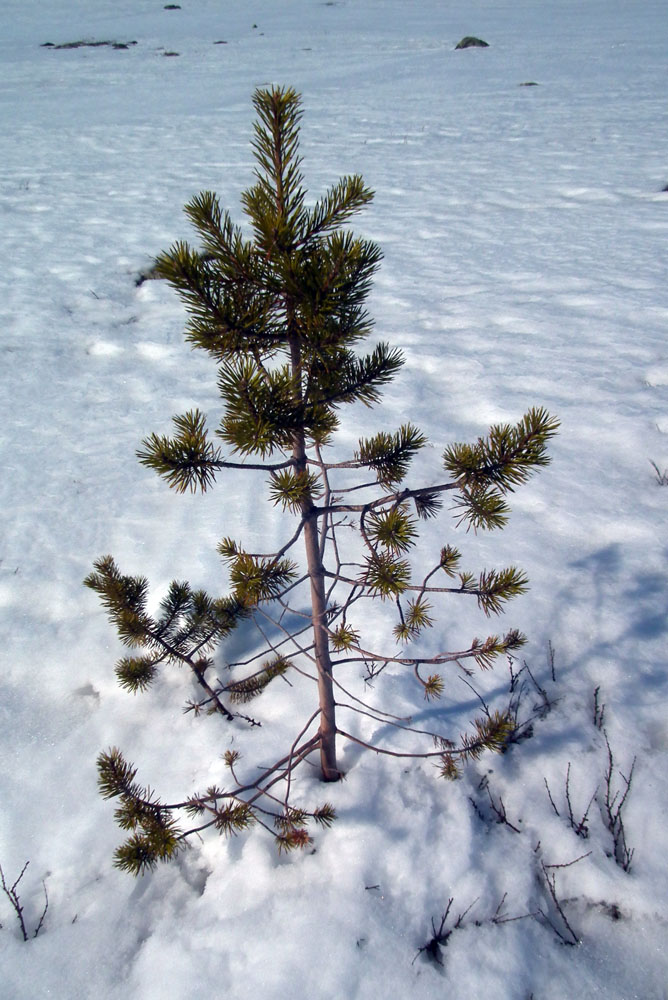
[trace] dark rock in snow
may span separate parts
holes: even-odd
[[[87,40],[79,40],[71,42],[56,44],[50,42],[42,43],[40,47],[48,47],[57,50],[70,50],[84,47],[93,48],[110,47],[116,50],[127,50],[131,46],[137,45],[137,41],[122,42],[106,40],[105,41]]]
[[[489,47],[489,43],[483,40],[473,36],[466,36],[461,39],[455,47],[456,50],[472,47]]]

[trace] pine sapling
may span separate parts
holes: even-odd
[[[136,770],[115,747],[99,756],[100,793],[119,802],[115,818],[130,837],[116,852],[116,866],[137,874],[170,857],[207,827],[228,835],[257,824],[272,832],[280,851],[310,844],[312,823],[327,827],[336,816],[329,802],[307,811],[289,800],[297,767],[317,755],[323,781],[339,780],[338,745],[348,740],[390,756],[433,759],[445,777],[454,777],[467,759],[504,748],[514,728],[509,712],[488,712],[461,736],[416,728],[349,690],[351,669],[375,676],[388,666],[412,672],[418,692],[437,700],[447,686],[443,670],[469,661],[483,670],[526,641],[516,629],[474,640],[464,649],[420,656],[420,638],[438,620],[440,601],[452,593],[475,601],[485,616],[498,615],[507,600],[526,591],[527,577],[516,567],[475,572],[460,567],[460,551],[446,543],[425,567],[410,561],[421,522],[436,517],[449,497],[458,523],[475,530],[502,528],[508,517],[507,495],[548,462],[547,446],[559,423],[542,409],[530,409],[515,425],[497,425],[473,444],[452,444],[442,453],[445,475],[426,485],[405,485],[412,460],[428,441],[411,423],[361,439],[351,455],[334,451],[343,404],[373,406],[404,363],[400,350],[381,341],[364,355],[355,352],[373,329],[365,304],[382,253],[374,243],[354,236],[345,226],[373,197],[360,176],[342,177],[314,206],[307,203],[299,156],[300,98],[291,88],[255,91],[255,182],[241,197],[250,230],[237,227],[212,192],[200,193],[184,209],[200,238],[199,248],[180,241],[157,259],[157,273],[177,290],[189,314],[185,340],[214,359],[223,415],[212,433],[199,409],[175,417],[172,435],[151,434],[137,455],[177,492],[207,492],[227,469],[242,469],[253,479],[263,474],[270,503],[281,509],[286,525],[284,545],[269,553],[249,551],[241,540],[223,537],[218,550],[228,569],[230,593],[214,597],[179,580],[172,583],[156,615],[148,612],[148,582],[122,573],[110,555],[99,560],[85,582],[98,593],[129,654],[116,667],[119,683],[130,692],[145,692],[171,664],[187,667],[201,692],[187,707],[195,714],[215,714],[235,728],[259,724],[247,706],[281,678],[314,687],[313,714],[299,722],[279,761],[241,774],[237,750],[226,752],[223,782],[168,804],[136,780]],[[245,663],[229,664],[227,676],[212,653],[243,620],[258,625],[258,646]],[[349,730],[356,713],[414,741],[413,749],[367,741]],[[394,611],[382,648],[364,636],[369,601]]]

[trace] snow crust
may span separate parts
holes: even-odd
[[[649,463],[668,469],[668,328],[665,46],[668,12],[663,0],[461,0],[221,3],[185,0],[176,12],[148,0],[5,0],[0,35],[0,260],[2,511],[0,602],[4,654],[0,683],[0,863],[10,884],[29,860],[20,888],[27,928],[36,926],[48,889],[49,909],[40,936],[24,944],[8,900],[0,895],[0,994],[9,1000],[227,997],[457,998],[663,1000],[668,996],[667,753],[667,491]],[[552,707],[522,744],[471,766],[456,784],[438,781],[431,766],[345,751],[346,781],[327,791],[341,818],[317,837],[315,853],[281,858],[260,831],[231,841],[207,837],[177,862],[136,881],[110,867],[119,832],[96,789],[95,757],[118,744],[166,800],[222,780],[221,754],[234,740],[249,767],[285,746],[310,702],[288,689],[257,704],[264,726],[258,732],[181,714],[188,693],[178,672],[136,699],[118,689],[112,668],[121,651],[94,596],[80,585],[96,557],[111,551],[124,572],[147,574],[158,595],[174,577],[220,593],[226,584],[214,546],[224,534],[269,548],[286,530],[254,482],[232,476],[203,498],[174,496],[133,458],[140,439],[192,405],[217,416],[214,368],[183,345],[183,309],[169,288],[135,280],[157,252],[188,233],[181,207],[197,190],[215,189],[238,220],[238,194],[252,181],[250,94],[267,83],[291,84],[304,94],[302,149],[307,182],[315,197],[343,173],[360,172],[378,193],[354,229],[379,242],[386,256],[369,304],[380,336],[405,350],[406,365],[380,408],[351,415],[340,442],[411,419],[434,445],[420,471],[433,476],[442,448],[543,405],[563,421],[550,467],[513,497],[513,518],[504,533],[471,537],[456,532],[447,514],[426,527],[425,545],[458,544],[473,567],[519,564],[529,573],[532,591],[509,606],[502,624],[530,635],[524,656],[536,680],[522,703],[530,716],[545,690]],[[624,816],[633,862],[629,873],[616,864],[598,801],[590,808],[587,840],[568,825],[565,778],[578,820],[606,776],[604,729],[594,724],[594,689],[598,688],[618,786],[637,760]],[[410,677],[388,671],[372,692],[389,710],[466,726],[480,706],[453,672],[443,702],[426,706]],[[475,609],[455,599],[437,640],[441,648],[486,630]],[[441,952],[442,968],[422,953],[452,896],[450,923],[472,906]],[[508,668],[473,678],[487,699],[508,699]],[[552,865],[558,898],[579,942],[570,948],[540,865]],[[46,47],[79,40],[137,41],[127,49]],[[307,775],[299,778],[298,797],[317,804],[323,789]],[[453,51],[465,34],[480,35],[490,48]],[[489,801],[503,804],[512,827],[500,822]]]

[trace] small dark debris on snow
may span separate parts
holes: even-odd
[[[175,51],[166,51],[162,54],[166,57],[176,57],[180,56],[180,53]]]
[[[122,42],[107,40],[103,41],[87,40],[80,40],[72,42],[57,44],[50,42],[42,43],[40,47],[48,47],[57,50],[77,49],[83,47],[99,48],[100,47],[110,47],[117,50],[122,49],[127,49],[131,46],[137,45],[137,41]]]
[[[159,280],[159,275],[157,272],[157,265],[155,264],[145,270],[139,272],[135,279],[135,286],[140,287],[144,282],[152,280]]]
[[[606,901],[601,901],[597,903],[590,904],[588,905],[598,907],[612,922],[617,922],[625,919],[625,916],[616,902],[610,903]]]
[[[472,47],[489,47],[489,43],[479,38],[472,36],[466,36],[460,40],[455,47],[456,50],[469,48]]]
[[[164,6],[165,11],[166,10],[180,10],[181,6],[177,4],[168,4]]]
[[[535,87],[540,85],[537,82],[533,81],[526,81],[528,82],[523,82],[518,85],[521,87]]]
[[[668,184],[666,184],[662,189],[663,192],[668,193]]]
[[[229,43],[225,40],[218,40],[213,43],[213,44],[218,45],[225,45]]]

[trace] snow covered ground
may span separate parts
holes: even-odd
[[[668,469],[668,371],[666,9],[664,0],[344,0],[340,2],[183,0],[180,11],[149,0],[5,0],[0,15],[0,260],[0,322],[3,365],[0,584],[3,660],[0,678],[0,861],[9,886],[30,861],[19,888],[29,934],[40,920],[45,882],[50,903],[40,935],[24,944],[9,900],[0,895],[0,994],[4,1000],[228,997],[460,998],[665,1000],[668,996],[667,486],[660,487],[650,461]],[[120,649],[94,595],[80,585],[96,557],[111,551],[124,572],[146,574],[157,592],[175,577],[219,593],[226,585],[214,547],[222,535],[268,544],[282,535],[280,517],[236,479],[202,498],[174,496],[133,458],[140,439],[192,405],[216,415],[215,369],[183,345],[183,307],[164,284],[134,281],[156,252],[189,233],[180,208],[199,189],[215,189],[237,219],[239,193],[251,182],[251,93],[267,83],[292,85],[304,94],[304,172],[315,197],[343,173],[360,172],[378,194],[354,228],[379,242],[386,256],[369,305],[380,336],[403,349],[408,361],[382,406],[348,423],[342,441],[411,419],[431,438],[435,470],[442,448],[541,405],[562,418],[551,466],[514,497],[511,525],[502,533],[468,538],[444,515],[424,533],[429,544],[457,543],[473,567],[520,564],[531,577],[531,592],[510,605],[501,624],[528,632],[525,716],[546,696],[552,705],[525,742],[470,766],[458,783],[439,782],[431,765],[345,752],[346,781],[326,791],[341,818],[317,837],[315,853],[281,858],[260,831],[228,842],[210,835],[175,863],[136,881],[110,867],[120,834],[96,788],[95,757],[117,744],[166,799],[223,779],[220,755],[233,739],[251,761],[292,737],[296,721],[288,691],[257,703],[263,735],[181,713],[188,692],[177,673],[140,698],[119,690],[112,670]],[[412,680],[387,671],[372,692],[387,709],[450,719],[456,733],[477,710],[476,699],[455,675],[439,704],[427,707]],[[614,756],[613,791],[636,761],[623,819],[633,862],[628,873],[616,861],[601,807],[608,761],[604,730]],[[442,629],[443,646],[486,630],[474,609],[454,598]],[[474,682],[496,704],[508,699],[509,669],[504,663]],[[424,951],[453,897],[444,933],[470,908],[433,963]],[[138,44],[127,47],[54,48],[76,39]],[[576,827],[590,802],[587,840],[568,821],[566,775]],[[299,778],[304,801],[320,801],[322,789],[307,776]],[[453,51],[466,34],[480,35],[489,48]],[[602,728],[593,718],[596,688],[605,710]]]

